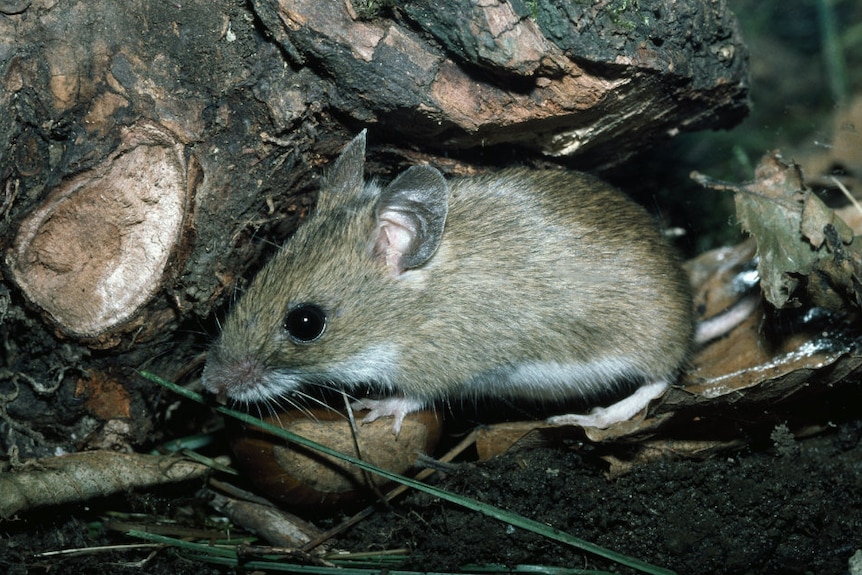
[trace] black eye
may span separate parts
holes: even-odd
[[[309,343],[319,338],[325,330],[327,322],[327,317],[325,312],[317,305],[308,303],[304,303],[297,306],[288,312],[284,320],[283,326],[292,340],[298,343]]]

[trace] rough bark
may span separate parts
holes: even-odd
[[[451,0],[445,3],[422,0],[393,4],[390,18],[361,19],[348,3],[307,0],[253,0],[256,11],[296,65],[322,70],[332,105],[358,121],[380,123],[402,137],[421,141],[439,149],[518,143],[557,157],[603,148],[596,156],[607,156],[610,147],[618,158],[670,132],[725,125],[738,119],[746,111],[747,55],[735,20],[723,2],[634,2],[582,3],[565,0],[508,1],[498,0]]]
[[[123,369],[147,362],[170,377],[197,350],[186,330],[198,328],[274,245],[286,237],[312,205],[317,174],[355,131],[369,125],[376,148],[372,164],[381,172],[420,153],[446,167],[441,151],[457,159],[460,150],[495,144],[518,145],[529,155],[578,156],[606,165],[677,131],[733,125],[746,111],[746,53],[734,18],[721,0],[607,2],[461,0],[397,2],[370,14],[347,2],[304,0],[253,0],[250,4],[188,0],[180,2],[38,0],[0,4],[0,238],[5,280],[0,287],[0,329],[7,347],[1,377],[15,389],[13,414],[28,419],[59,389],[86,391],[90,382],[115,378],[134,389]],[[149,400],[142,391],[137,412],[146,414]],[[142,435],[153,423],[131,427]],[[30,434],[33,445],[49,441]]]

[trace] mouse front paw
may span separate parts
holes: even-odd
[[[369,410],[369,413],[362,420],[363,424],[372,422],[383,417],[394,417],[393,430],[393,434],[397,436],[400,432],[405,417],[410,413],[422,410],[425,404],[417,400],[404,397],[394,396],[381,399],[363,399],[352,402],[351,407],[355,410]]]

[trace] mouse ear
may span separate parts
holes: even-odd
[[[324,209],[353,195],[361,193],[364,186],[364,173],[366,145],[366,130],[362,130],[351,142],[347,144],[326,175],[318,203],[318,209]]]
[[[405,171],[383,190],[378,199],[376,210],[378,225],[374,246],[375,256],[384,258],[394,275],[423,264],[435,253],[441,241],[448,211],[449,190],[447,182],[439,171],[429,166],[414,166]]]

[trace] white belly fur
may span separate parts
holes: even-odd
[[[615,383],[638,378],[642,372],[629,361],[625,359],[609,357],[581,363],[539,362],[526,362],[492,370],[475,376],[468,381],[465,390],[467,394],[522,397],[539,400],[562,400],[590,396],[612,388]]]

